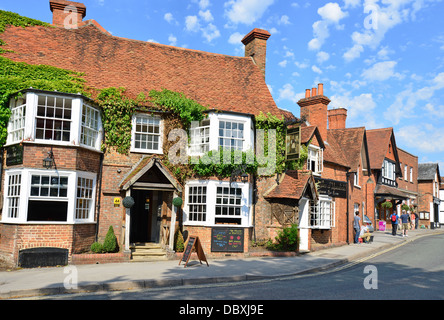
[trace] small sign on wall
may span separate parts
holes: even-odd
[[[117,197],[115,198],[114,199],[114,207],[120,207],[121,201],[122,200],[118,197]]]

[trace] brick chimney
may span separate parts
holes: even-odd
[[[245,57],[252,57],[255,63],[259,67],[265,79],[266,55],[266,45],[268,38],[272,35],[268,31],[261,29],[255,28],[242,39],[242,42],[245,46]]]
[[[318,88],[307,89],[306,91],[305,98],[299,100],[298,105],[300,106],[301,110],[300,116],[306,120],[310,126],[317,126],[323,140],[326,141],[327,137],[327,109],[328,105],[331,101],[327,97],[323,95],[323,84],[318,84]]]
[[[62,0],[50,0],[50,8],[53,13],[53,25],[63,27],[70,29],[76,29],[86,15],[86,6],[82,3],[70,1]]]
[[[331,129],[345,129],[346,127],[347,109],[343,108],[337,108],[339,109],[334,109],[328,110],[328,128]]]

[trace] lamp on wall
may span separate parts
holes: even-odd
[[[239,178],[241,182],[244,183],[248,182],[249,178],[249,176],[246,172],[247,167],[245,164],[241,164],[243,165],[240,165],[234,170],[233,171],[230,178],[230,184],[237,181]]]
[[[54,163],[54,156],[52,150],[48,152],[48,156],[44,159],[43,160],[43,167],[46,169],[51,169],[53,167]]]

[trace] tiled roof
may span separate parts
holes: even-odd
[[[439,172],[439,167],[438,163],[422,163],[418,164],[418,180],[434,180],[435,178],[435,174],[438,174],[438,179],[441,179]]]
[[[356,171],[360,163],[361,154],[362,146],[364,142],[365,131],[365,127],[358,127],[356,128],[336,129],[332,129],[328,130],[328,141],[335,141],[339,147],[341,151],[342,155],[341,159],[345,161],[352,171]]]
[[[301,170],[289,170],[284,174],[279,183],[274,185],[264,194],[264,198],[269,199],[275,198],[286,199],[294,199],[299,200],[306,192],[307,188],[311,188],[312,192],[316,194],[312,196],[317,199],[316,189],[314,186],[314,180],[311,171]]]
[[[379,129],[367,130],[366,134],[367,136],[368,149],[369,153],[371,169],[381,169],[382,167],[385,156],[388,150],[391,137],[393,130],[392,128],[385,128]]]
[[[374,191],[376,197],[377,196],[388,196],[397,199],[408,199],[410,194],[409,192],[405,192],[397,188],[396,188],[381,184],[377,184],[377,185]]]
[[[129,96],[135,97],[142,92],[146,94],[153,89],[159,90],[166,89],[183,93],[188,97],[212,109],[248,113],[256,115],[260,112],[273,114],[279,116],[283,114],[274,102],[261,71],[249,57],[237,57],[181,48],[112,36],[102,31],[96,24],[90,24],[71,30],[60,27],[8,27],[1,37],[7,44],[4,48],[12,51],[3,55],[13,60],[34,64],[43,64],[84,73],[87,85],[96,88],[125,87]]]

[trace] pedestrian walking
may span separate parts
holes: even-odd
[[[416,218],[414,213],[412,212],[410,215],[411,224],[411,228],[412,230],[416,228],[415,227],[416,221],[415,223]]]
[[[354,220],[354,224],[353,224],[355,232],[354,243],[359,243],[359,240],[361,228],[361,219],[359,216],[359,211],[356,211],[355,213]]]
[[[402,213],[400,218],[402,223],[402,235],[403,237],[408,236],[407,233],[409,227],[409,223],[410,217],[405,210],[402,210]]]
[[[418,229],[419,221],[419,217],[417,213],[415,212],[414,211],[415,219],[415,229]]]
[[[392,226],[392,235],[396,237],[398,225],[398,217],[396,211],[395,213],[394,211],[390,217],[391,222]]]

